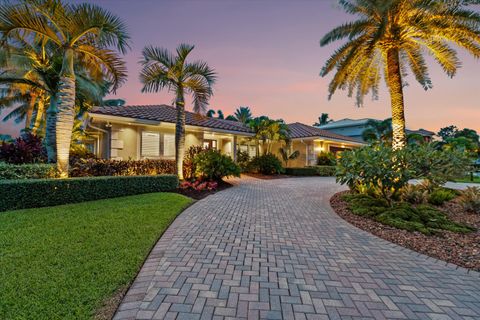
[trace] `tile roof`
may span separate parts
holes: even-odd
[[[358,143],[364,143],[357,139],[350,137],[341,135],[325,130],[320,129],[316,127],[310,126],[297,122],[295,123],[288,124],[290,131],[290,138],[294,139],[299,138],[320,137],[341,140],[348,141]]]
[[[128,106],[115,106],[111,107],[107,106],[93,108],[90,114],[98,114],[147,120],[175,123],[176,121],[176,110],[174,107],[166,105],[130,105]],[[186,111],[186,124],[189,125],[229,131],[234,131],[244,133],[252,133],[251,129],[247,126],[239,122],[208,117],[194,113]]]

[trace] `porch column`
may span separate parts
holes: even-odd
[[[232,157],[235,163],[236,161],[237,163],[237,138],[234,134],[232,141],[232,149],[233,157]]]

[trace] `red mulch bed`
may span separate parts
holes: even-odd
[[[338,215],[353,225],[361,229],[369,232],[381,238],[426,255],[469,269],[480,271],[480,215],[472,213],[466,212],[453,200],[438,208],[443,211],[454,221],[464,223],[477,228],[477,231],[467,234],[460,234],[447,231],[443,231],[438,235],[428,236],[418,232],[410,232],[382,224],[371,219],[353,214],[348,208],[348,203],[342,199],[342,196],[350,191],[345,191],[335,194],[330,200],[331,206]]]
[[[232,187],[232,185],[231,184],[224,181],[220,181],[222,182],[218,182],[218,185],[216,190],[210,190],[212,191],[206,190],[202,191],[198,191],[191,189],[178,189],[174,192],[184,195],[193,199],[198,200],[202,199],[210,195],[215,193],[226,189]]]

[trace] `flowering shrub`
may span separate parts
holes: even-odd
[[[41,138],[37,136],[30,133],[26,133],[21,136],[14,141],[10,143],[7,142],[0,145],[0,160],[5,162],[14,164],[35,163],[44,163],[47,159],[46,150],[42,143]]]
[[[212,191],[217,189],[218,185],[218,183],[214,181],[204,181],[198,180],[193,182],[187,181],[182,182],[179,187],[181,189],[186,190],[203,191],[207,190],[208,191]]]
[[[183,163],[183,173],[184,179],[190,180],[191,179],[195,178],[196,170],[196,164],[194,160],[197,155],[207,150],[201,146],[190,146],[185,153],[185,155]]]

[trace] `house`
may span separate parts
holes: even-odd
[[[368,122],[375,119],[368,118],[358,119],[352,119],[346,118],[337,121],[333,121],[328,123],[324,125],[318,126],[318,128],[338,134],[354,138],[363,141],[362,135],[363,131],[369,128]],[[418,134],[422,136],[426,142],[430,142],[435,134],[434,132],[423,129],[415,130],[406,129],[407,135],[412,134]]]
[[[87,130],[89,138],[85,143],[93,153],[102,158],[122,160],[151,158],[158,159],[175,159],[175,134],[176,108],[166,105],[132,105],[130,106],[111,106],[97,107],[89,112]],[[249,127],[239,122],[207,117],[186,111],[186,135],[185,148],[196,145],[219,150],[224,154],[236,159],[237,150],[248,152],[251,157],[255,156],[260,148],[252,138],[254,134]],[[293,150],[299,150],[301,154],[299,158],[291,162],[291,166],[302,166],[315,164],[317,154],[322,151],[330,151],[334,152],[362,145],[358,140],[299,123],[289,124]],[[282,144],[278,143],[272,150],[278,150]]]

